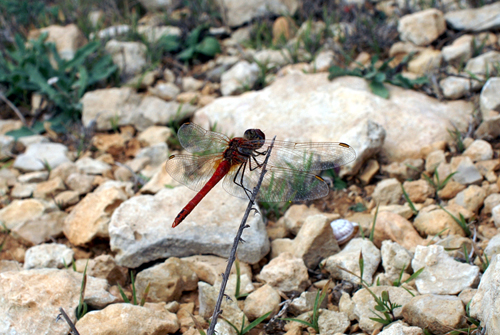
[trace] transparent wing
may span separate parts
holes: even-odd
[[[227,146],[230,139],[226,136],[220,133],[209,131],[193,123],[188,122],[181,126],[178,131],[178,139],[183,148],[189,152],[195,153],[196,152],[222,152]]]
[[[269,160],[269,165],[274,167],[304,171],[315,171],[336,168],[349,163],[355,160],[356,156],[355,150],[347,144],[340,142],[320,142],[300,143],[284,141],[275,141]],[[241,144],[241,147],[253,149],[256,145],[256,141],[247,141]],[[266,140],[262,146],[257,152],[265,152],[273,140]],[[265,159],[265,155],[263,154],[256,157],[257,160],[261,165]]]
[[[326,182],[320,177],[310,173],[303,171],[279,168],[267,165],[268,172],[265,174],[257,199],[258,201],[267,202],[275,202],[298,201],[310,200],[320,198],[326,196],[329,192],[329,188]],[[261,172],[260,168],[251,170],[248,163],[238,173],[237,167],[232,168],[223,180],[223,188],[232,195],[244,199],[248,199],[245,189],[237,184],[241,184],[247,189],[249,196],[253,192],[253,188],[257,185]],[[240,175],[244,169],[243,180]]]
[[[199,191],[207,182],[215,172],[217,167],[222,160],[222,156],[219,154],[214,154],[210,155],[201,156],[187,155],[174,155],[170,156],[166,164],[166,170],[172,177],[174,179],[180,183],[195,191]]]

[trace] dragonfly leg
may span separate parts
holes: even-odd
[[[251,194],[252,194],[251,190],[250,190],[243,185],[243,178],[244,174],[243,172],[245,169],[248,161],[245,161],[245,163],[241,164],[238,169],[234,177],[233,182],[237,185],[241,187],[245,192],[248,198],[251,199]],[[240,180],[238,183],[238,175],[241,174]]]

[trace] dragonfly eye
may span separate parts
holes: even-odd
[[[250,140],[260,140],[260,139],[264,140],[265,138],[265,134],[259,129],[247,129],[244,134],[244,138]]]

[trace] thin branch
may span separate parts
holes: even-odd
[[[28,127],[27,121],[17,107],[0,91],[0,99],[6,103],[15,113],[22,122],[24,126]]]
[[[76,328],[74,324],[69,317],[65,312],[63,308],[59,308],[61,314],[59,316],[63,315],[62,316],[71,328],[71,332],[75,335],[80,335]]]
[[[230,275],[231,269],[236,257],[236,253],[239,242],[240,242],[243,231],[246,227],[246,222],[255,202],[256,197],[258,193],[265,174],[267,172],[266,168],[268,160],[270,156],[274,144],[275,136],[268,149],[267,155],[262,166],[262,171],[258,182],[256,186],[253,191],[251,198],[241,222],[236,236],[228,259],[228,263],[223,278],[217,301],[214,310],[211,323],[206,335],[213,335],[215,331],[215,327],[217,322],[217,319],[222,312],[221,310],[221,306],[224,295],[225,289]]]

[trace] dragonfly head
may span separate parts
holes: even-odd
[[[259,129],[247,129],[244,134],[244,137],[245,139],[255,141],[262,140],[262,143],[257,147],[260,148],[264,144],[265,136],[265,134]]]

